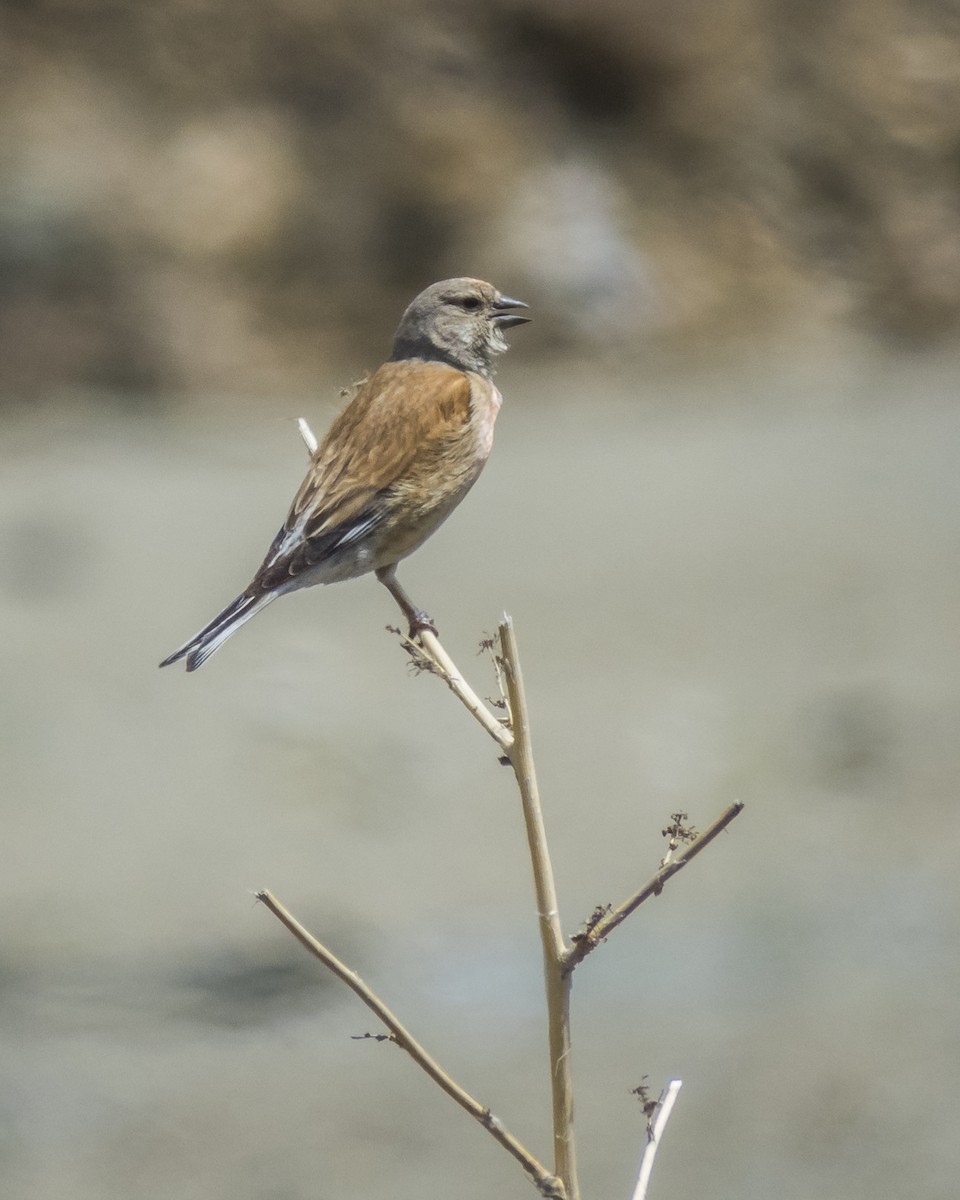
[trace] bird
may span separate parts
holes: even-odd
[[[455,509],[477,479],[489,455],[502,396],[493,382],[493,358],[509,349],[503,331],[527,322],[526,305],[479,279],[460,277],[436,282],[418,294],[407,307],[396,330],[391,356],[360,384],[311,457],[310,467],[266,556],[247,588],[203,629],[158,665],[164,667],[185,659],[187,672],[197,669],[241,626],[280,595],[308,586],[338,582],[373,572],[392,594],[409,623],[410,638],[437,627],[410,599],[397,579],[397,564],[421,545]]]

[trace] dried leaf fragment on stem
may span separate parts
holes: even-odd
[[[695,841],[699,835],[693,826],[686,826],[685,823],[688,819],[688,814],[684,812],[671,813],[671,823],[662,832],[663,836],[669,838],[667,851],[660,863],[661,868],[667,866],[672,860],[674,855],[681,845],[689,844]]]
[[[612,910],[612,904],[608,904],[596,906],[589,918],[585,921],[583,930],[572,935],[570,940],[574,943],[590,936],[599,924]]]
[[[653,1118],[659,1107],[660,1099],[653,1099],[646,1081],[649,1077],[644,1074],[639,1085],[631,1090],[631,1094],[636,1096],[640,1102],[646,1122],[648,1140],[652,1137],[653,1125]]]

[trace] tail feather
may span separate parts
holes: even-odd
[[[186,668],[188,672],[198,668],[243,624],[275,598],[277,593],[268,592],[257,595],[245,592],[239,596],[195,636],[159,664],[163,668],[186,657]]]

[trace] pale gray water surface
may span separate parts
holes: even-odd
[[[580,969],[575,998],[579,1133],[585,1198],[628,1195],[642,1126],[631,1087],[679,1074],[686,1083],[657,1166],[656,1194],[684,1198],[939,1200],[956,1194],[960,1008],[957,798],[960,702],[960,364],[837,345],[688,371],[548,372],[510,361],[499,376],[507,398],[490,467],[466,504],[401,573],[463,667],[489,692],[475,644],[508,607],[519,629],[565,927],[572,932],[596,904],[621,899],[653,871],[668,814],[683,808],[701,828],[737,797],[748,807],[728,833]],[[396,619],[386,592],[369,579],[283,598],[192,677],[154,665],[243,587],[277,527],[305,466],[292,418],[303,412],[322,430],[337,392],[327,386],[316,401],[185,402],[149,416],[79,398],[3,418],[0,487],[0,738],[3,760],[0,1194],[21,1200],[272,1200],[523,1197],[534,1193],[514,1164],[393,1048],[348,1040],[375,1026],[356,1000],[323,975],[251,896],[268,886],[379,989],[428,1046],[541,1155],[549,1153],[537,939],[515,795],[491,745],[435,680],[411,677],[385,624]]]

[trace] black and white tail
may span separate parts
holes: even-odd
[[[258,595],[245,592],[239,596],[211,622],[180,648],[158,665],[163,668],[186,657],[186,668],[188,672],[198,668],[241,626],[276,597],[277,592],[266,592]]]

